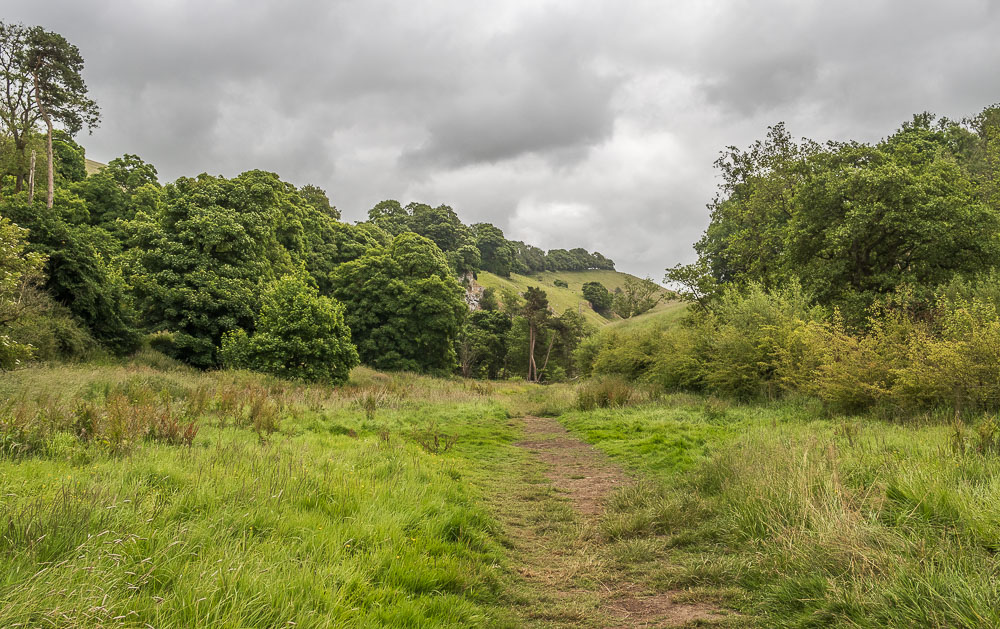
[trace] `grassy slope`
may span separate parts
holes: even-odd
[[[105,164],[89,159],[85,159],[85,166],[87,175],[95,174],[103,170],[106,166]]]
[[[530,276],[512,274],[510,278],[503,278],[487,272],[480,272],[478,282],[485,287],[491,287],[499,291],[505,288],[522,293],[529,287],[537,287],[545,291],[551,305],[556,312],[561,313],[568,309],[579,309],[587,321],[597,326],[602,326],[619,319],[615,317],[611,319],[606,318],[593,311],[589,304],[582,296],[582,287],[584,283],[594,281],[601,282],[610,292],[624,285],[625,280],[631,275],[615,271],[594,270],[590,271],[558,272],[546,272]],[[673,307],[673,302],[661,302],[652,312],[659,312]],[[553,282],[560,278],[568,284],[568,288],[558,287]]]

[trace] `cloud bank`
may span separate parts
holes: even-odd
[[[818,139],[880,139],[913,114],[927,110],[960,119],[1000,100],[999,7],[988,0],[958,0],[946,4],[897,0],[831,3],[791,0],[708,2],[514,1],[300,2],[153,0],[142,2],[15,1],[3,18],[57,30],[82,49],[90,91],[103,108],[103,124],[83,141],[90,157],[104,162],[127,152],[155,163],[163,180],[206,172],[231,175],[253,168],[271,169],[295,184],[320,184],[349,221],[363,219],[368,208],[384,198],[451,204],[466,222],[490,221],[511,237],[547,248],[582,246],[614,258],[620,270],[661,279],[665,267],[695,258],[691,245],[703,232],[717,181],[712,162],[726,145],[744,146],[765,134],[767,126],[783,120],[794,135]]]

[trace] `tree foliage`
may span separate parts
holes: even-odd
[[[17,366],[24,360],[30,357],[33,349],[30,345],[20,343],[10,338],[9,327],[23,316],[25,294],[32,284],[38,281],[42,276],[45,259],[40,253],[28,251],[25,231],[14,224],[7,218],[0,216],[0,370],[10,369]]]
[[[413,233],[401,233],[386,246],[372,248],[358,259],[339,265],[332,274],[333,295],[347,307],[346,319],[353,335],[362,362],[380,369],[423,371],[450,371],[457,365],[454,345],[467,309],[461,288],[451,273],[445,256],[431,240]]]
[[[270,281],[280,272],[291,268],[290,255],[278,242],[277,226],[282,222],[277,199],[285,187],[274,175],[260,171],[249,171],[232,180],[204,175],[195,179],[183,178],[165,187],[162,207],[156,215],[141,213],[128,226],[129,280],[144,320],[151,331],[167,331],[173,335],[168,354],[200,367],[217,365],[216,351],[224,332],[238,328],[253,330],[259,283]]]
[[[641,279],[631,276],[627,276],[621,289],[613,298],[613,309],[616,314],[625,319],[647,312],[663,300],[666,295],[663,289],[649,278]]]
[[[613,296],[604,285],[599,282],[594,281],[584,283],[582,287],[582,292],[583,296],[591,305],[595,312],[606,315],[610,313],[613,303]]]
[[[284,276],[270,284],[262,295],[260,312],[255,318],[253,335],[249,335],[241,328],[223,335],[221,353],[223,364],[230,367],[252,369],[285,378],[332,383],[343,383],[348,379],[351,369],[359,363],[357,351],[351,340],[351,331],[345,323],[343,306],[334,300],[320,295],[303,274]]]
[[[1000,207],[991,200],[989,166],[992,126],[988,112],[971,129],[952,121],[921,113],[879,144],[794,142],[781,124],[771,128],[767,138],[744,151],[731,147],[717,162],[724,181],[712,208],[711,225],[696,246],[702,262],[718,284],[756,282],[777,287],[796,278],[821,304],[840,307],[853,322],[863,321],[867,308],[880,297],[905,284],[929,290],[956,275],[973,273],[995,266],[1000,245],[996,236],[1000,223]]]

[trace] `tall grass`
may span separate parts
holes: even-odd
[[[0,432],[7,445],[15,423],[34,435],[31,448],[7,447],[0,455],[0,626],[316,627],[515,626],[504,606],[508,575],[500,528],[481,505],[480,486],[509,466],[514,435],[505,408],[459,381],[443,381],[402,374],[393,377],[360,369],[348,385],[339,389],[300,385],[253,374],[226,372],[199,374],[183,369],[158,370],[141,364],[27,369],[6,375],[0,390],[7,398]],[[371,417],[355,401],[389,388],[395,399]],[[448,434],[448,447],[426,449],[415,438],[429,432]],[[189,438],[171,439],[165,417],[196,428]],[[513,397],[528,385],[497,386]]]
[[[1000,477],[1000,457],[988,447],[995,439],[995,419],[988,415],[956,434],[956,427],[935,420],[907,426],[872,420],[817,420],[813,405],[792,403],[724,407],[695,398],[675,398],[660,406],[572,413],[564,417],[568,426],[629,466],[647,472],[649,480],[620,493],[612,503],[601,528],[606,537],[621,540],[665,538],[673,553],[660,578],[670,587],[738,590],[727,599],[761,627],[1000,627]]]

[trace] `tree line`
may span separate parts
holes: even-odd
[[[122,356],[148,346],[197,368],[232,367],[254,369],[296,378],[341,382],[359,361],[374,367],[494,378],[518,376],[537,381],[565,377],[575,371],[572,353],[586,329],[578,313],[552,313],[543,291],[486,300],[483,311],[469,313],[462,282],[484,270],[504,276],[548,270],[614,269],[613,261],[582,249],[547,251],[505,238],[502,230],[486,222],[466,226],[449,206],[383,201],[370,209],[366,222],[346,223],[323,189],[313,185],[296,187],[273,173],[253,170],[232,178],[204,174],[161,184],[155,167],[133,154],[114,159],[98,172],[87,174],[85,151],[73,136],[100,123],[98,105],[88,97],[80,51],[59,35],[40,28],[0,23],[0,66],[4,90],[0,98],[0,339],[0,368],[11,368],[28,359],[80,358],[100,351]],[[36,194],[34,174],[43,169],[47,176],[46,195]]]
[[[921,113],[876,143],[795,141],[780,123],[746,150],[730,146],[716,163],[723,179],[717,196],[709,205],[711,222],[696,246],[698,261],[668,269],[666,277],[693,306],[681,324],[629,334],[601,333],[584,342],[576,354],[582,373],[641,382],[661,391],[701,391],[744,399],[803,395],[818,398],[829,411],[839,413],[878,412],[894,418],[943,408],[956,419],[966,412],[1000,409],[1000,221],[1000,106],[992,106],[960,122]]]

